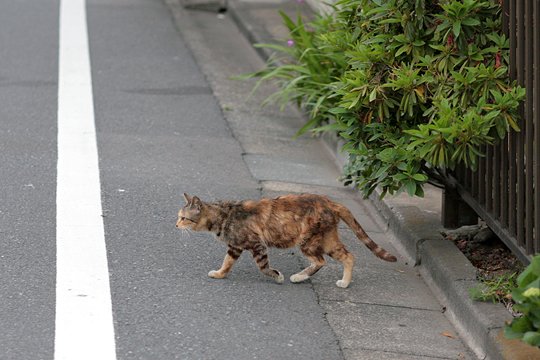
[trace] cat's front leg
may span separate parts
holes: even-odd
[[[284,277],[282,273],[277,270],[270,267],[268,259],[267,251],[267,247],[261,244],[254,247],[250,250],[255,261],[261,272],[268,276],[272,277],[276,283],[280,284],[284,282]]]
[[[235,247],[229,246],[228,250],[221,267],[219,270],[213,270],[208,273],[208,277],[219,279],[225,278],[238,258],[239,258],[243,250]]]

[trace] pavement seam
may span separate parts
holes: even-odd
[[[304,282],[308,284],[314,295],[317,304],[321,310],[322,316],[328,327],[334,336],[334,340],[339,350],[341,358],[345,360],[346,358],[344,354],[342,345],[340,339],[337,334],[334,328],[328,319],[328,313],[324,306],[320,302],[326,300],[322,299],[319,293],[316,289],[314,284],[310,278]],[[305,268],[307,261],[305,257],[300,255],[300,251],[294,251],[293,253],[298,265],[301,269]]]
[[[442,305],[440,309],[433,309],[417,307],[412,307],[403,305],[381,304],[367,302],[357,301],[346,300],[334,299],[322,298],[319,300],[333,302],[350,303],[360,305],[377,306],[394,308],[398,308],[410,310],[428,311],[432,312],[443,313],[442,309]]]
[[[306,185],[306,184],[290,182],[285,181],[271,180],[260,180],[262,184],[271,186],[274,185],[282,185],[280,184],[287,185],[291,184],[294,185]],[[335,187],[327,185],[308,185],[310,186],[320,188],[325,188],[334,190],[337,189],[343,189],[340,187]]]
[[[319,293],[315,288],[315,286],[311,280],[308,280],[307,282],[315,296],[316,301],[321,310],[323,318],[329,328],[334,335],[334,339],[339,350],[340,355],[342,359],[346,359],[341,342],[336,332],[328,319],[328,313],[325,308],[321,303],[321,299],[322,300]],[[295,253],[296,258],[302,267],[304,266],[302,259],[304,259],[300,255]]]
[[[339,187],[334,187],[326,185],[318,185],[301,183],[297,182],[283,181],[278,181],[283,184],[300,185],[306,185],[311,186],[324,187],[336,189],[339,189]],[[266,179],[259,179],[261,180],[257,180],[263,185],[264,188],[265,183],[270,182],[276,182],[276,180]],[[269,191],[273,191],[272,189],[268,189]]]

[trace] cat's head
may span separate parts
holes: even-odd
[[[196,196],[190,196],[184,192],[184,197],[186,202],[185,206],[179,210],[178,219],[176,223],[176,227],[181,229],[185,229],[198,230],[198,226],[201,221],[203,210],[204,205],[202,201]]]

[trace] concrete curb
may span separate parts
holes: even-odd
[[[397,198],[388,196],[383,200],[379,200],[379,194],[373,194],[370,199],[377,210],[387,223],[390,230],[395,234],[407,256],[414,261],[427,284],[431,287],[441,303],[446,305],[446,314],[459,331],[462,338],[478,357],[484,359],[540,359],[540,350],[529,346],[519,341],[510,341],[501,336],[504,323],[512,318],[508,311],[501,304],[484,303],[472,301],[467,290],[478,284],[476,280],[476,270],[464,255],[451,242],[443,241],[441,233],[443,229],[440,220],[440,205],[438,211],[426,212],[424,208],[423,199],[409,199],[404,203]],[[263,24],[250,17],[249,5],[240,1],[228,0],[228,12],[241,31],[251,43],[268,43],[276,40]],[[323,142],[334,155],[337,164],[343,165],[346,160],[339,150],[339,144],[335,137],[323,136]],[[285,8],[285,3],[275,2],[262,5],[276,10]],[[271,56],[271,50],[263,48],[257,48],[259,55],[266,60]],[[436,197],[438,193],[434,190],[427,190],[426,196]]]
[[[245,20],[249,18],[244,15],[241,7],[237,5],[235,1],[228,1],[228,11],[234,21],[237,25],[242,34],[248,39],[250,43],[254,44],[261,43],[267,43],[272,36],[262,27],[256,25],[258,24]],[[260,56],[265,60],[270,58],[272,54],[272,50],[265,48],[255,47],[255,49]]]
[[[435,217],[426,217],[417,206],[401,206],[379,199],[376,194],[370,199],[382,216],[387,220],[390,229],[403,244],[409,256],[415,260],[424,279],[432,289],[441,303],[445,304],[447,315],[461,334],[463,339],[479,358],[496,359],[506,359],[503,355],[505,349],[496,336],[502,329],[506,321],[512,318],[508,311],[500,304],[485,303],[472,301],[467,290],[479,284],[476,280],[476,270],[466,257],[450,241],[443,241],[440,231],[442,228],[439,220]]]

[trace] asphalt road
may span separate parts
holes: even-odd
[[[229,280],[221,281],[208,278],[207,272],[219,266],[225,253],[225,248],[206,235],[183,235],[173,227],[183,192],[198,194],[206,199],[260,197],[259,183],[251,176],[242,158],[242,150],[227,124],[209,86],[173,24],[171,14],[161,0],[87,0],[87,13],[104,222],[117,355],[121,359],[341,359],[341,350],[310,285],[275,284],[257,271],[249,256],[243,254]],[[0,15],[0,310],[0,359],[54,359],[55,322],[56,230],[56,188],[59,1],[2,1]],[[287,275],[298,270],[301,264],[283,252],[273,261]]]
[[[52,357],[54,336],[55,292],[55,238],[56,144],[57,129],[56,120],[58,37],[58,1],[45,0],[40,2],[24,1],[2,1],[0,13],[0,325],[0,359],[44,359]]]

